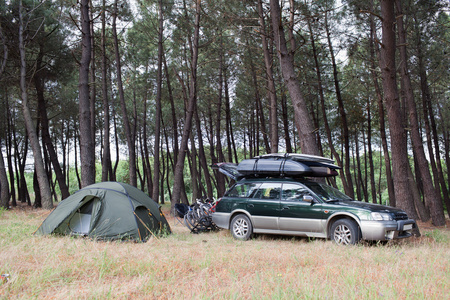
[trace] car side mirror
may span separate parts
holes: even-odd
[[[312,205],[314,202],[314,198],[312,196],[308,195],[304,195],[303,197],[303,201],[306,202],[310,203]]]

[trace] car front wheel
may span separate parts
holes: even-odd
[[[233,218],[230,225],[231,232],[233,237],[239,240],[243,240],[243,241],[247,240],[251,237],[253,228],[250,220],[247,216],[243,214],[239,214],[234,217]]]
[[[334,222],[331,227],[331,238],[336,244],[341,245],[352,245],[356,244],[360,241],[361,237],[360,229],[355,221],[347,219],[341,219]]]

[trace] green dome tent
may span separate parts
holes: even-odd
[[[86,236],[101,240],[117,240],[127,239],[145,242],[150,236],[165,233],[171,233],[170,227],[158,204],[143,192],[128,184],[116,182],[102,182],[85,187],[64,200],[49,215],[37,230],[35,234],[57,234]]]

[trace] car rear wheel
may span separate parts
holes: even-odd
[[[331,238],[336,244],[341,245],[353,245],[358,243],[361,239],[361,235],[359,227],[355,221],[348,219],[339,219],[332,224],[331,229]]]
[[[244,214],[240,214],[233,217],[233,218],[230,225],[232,235],[235,239],[242,240],[247,240],[251,237],[253,229],[252,226],[250,219],[245,215]]]

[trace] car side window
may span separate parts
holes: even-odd
[[[306,195],[311,195],[307,189],[303,186],[298,184],[285,183],[283,185],[281,201],[303,201],[303,197]]]
[[[261,184],[249,183],[244,183],[242,184],[237,184],[227,192],[224,196],[228,197],[247,198],[251,197],[257,189],[257,187]]]
[[[281,183],[264,183],[260,185],[260,186],[254,194],[252,198],[257,199],[272,199],[270,200],[280,199],[281,187]]]

